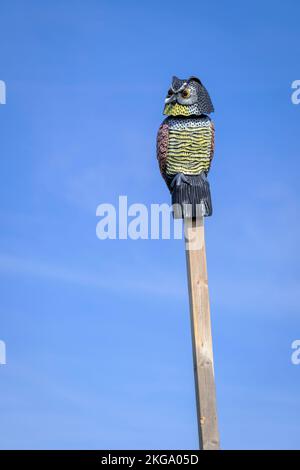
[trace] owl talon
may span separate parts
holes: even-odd
[[[183,183],[185,183],[189,185],[191,184],[187,179],[183,173],[179,173],[177,174],[176,174],[171,183],[171,188],[178,187]]]

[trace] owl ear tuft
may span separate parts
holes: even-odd
[[[185,83],[186,81],[186,80],[181,79],[175,76],[173,76],[172,79],[172,84],[171,86],[174,92],[177,93]]]
[[[194,81],[195,81],[201,85],[202,87],[203,85],[200,79],[195,76],[191,76],[187,81],[189,82],[193,80]]]

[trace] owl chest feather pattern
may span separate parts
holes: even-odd
[[[166,157],[165,171],[167,175],[174,175],[178,173],[184,173],[190,175],[198,175],[203,171],[207,172],[209,171],[213,150],[213,126],[210,119],[207,117],[183,118],[168,118],[167,121],[169,133],[168,136],[168,145]]]

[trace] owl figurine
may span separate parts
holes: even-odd
[[[157,137],[157,157],[161,173],[172,195],[173,214],[175,218],[189,217],[194,219],[203,216],[210,216],[212,212],[212,207],[209,183],[207,178],[214,152],[214,125],[209,115],[214,109],[209,95],[206,89],[198,78],[193,76],[187,79],[180,79],[174,76],[165,100],[164,114],[168,116],[162,123],[159,129]]]

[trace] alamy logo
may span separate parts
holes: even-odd
[[[152,204],[148,207],[141,203],[128,204],[127,196],[119,196],[118,206],[108,203],[103,203],[98,206],[96,210],[96,215],[101,218],[96,227],[96,235],[101,240],[111,239],[112,240],[118,239],[145,240],[149,239],[154,240],[162,239],[165,240],[182,240],[184,235],[186,250],[196,250],[201,249],[201,242],[197,234],[197,228],[202,228],[204,209],[203,204],[198,204],[196,210],[200,217],[195,221],[193,230],[190,230],[191,219],[185,220],[184,225],[181,218],[173,218],[173,213],[181,214],[182,209],[180,205],[156,204]],[[191,207],[186,210],[191,210]],[[187,207],[191,205],[186,204]]]
[[[293,365],[300,365],[300,340],[294,340],[291,345],[291,348],[295,350],[294,351],[291,356],[291,361]]]
[[[295,90],[292,94],[291,96],[291,100],[293,104],[297,105],[300,104],[300,80],[294,80],[292,83],[291,88]]]
[[[0,80],[0,106],[2,103],[2,105],[6,104],[6,85],[4,81]]]
[[[0,365],[5,365],[6,363],[6,345],[4,341],[0,340]]]

